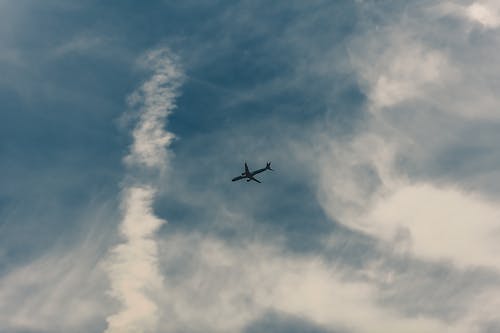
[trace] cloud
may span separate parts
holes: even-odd
[[[372,107],[372,111],[387,107],[396,106],[398,103],[419,98],[447,83],[456,73],[447,56],[443,52],[426,47],[413,38],[411,34],[407,34],[403,31],[387,28],[385,29],[386,36],[377,39],[360,41],[363,45],[352,44],[351,59],[355,67],[359,67],[359,73],[369,85],[369,95]],[[358,48],[368,49],[368,52],[363,52]]]
[[[105,272],[98,263],[106,252],[111,231],[102,226],[102,221],[114,221],[113,211],[103,210],[101,205],[102,211],[95,215],[85,217],[84,221],[88,227],[82,232],[85,236],[70,247],[58,245],[33,260],[16,266],[1,276],[0,281],[0,331],[8,332],[97,332],[103,329],[104,325],[103,313],[107,313],[112,304],[104,294],[106,287]],[[96,208],[92,212],[100,210]]]
[[[377,285],[371,281],[361,280],[343,267],[315,255],[289,255],[278,246],[254,242],[245,242],[236,247],[214,238],[192,234],[172,234],[161,243],[161,263],[165,276],[166,291],[162,298],[163,328],[168,331],[215,332],[227,332],[242,331],[271,311],[302,319],[322,330],[337,332],[439,332],[448,331],[469,332],[465,327],[426,316],[408,316],[379,302]]]
[[[41,258],[25,266],[14,270],[2,278],[0,286],[0,301],[2,312],[2,331],[13,331],[56,332],[73,331],[78,332],[84,329],[94,331],[102,326],[102,313],[106,312],[107,301],[99,295],[99,289],[104,289],[102,272],[96,270],[93,265],[95,258],[83,257],[81,253],[73,252],[63,257],[57,256],[49,256]],[[83,281],[82,276],[87,276]],[[73,264],[78,261],[78,265]]]
[[[496,118],[498,113],[485,104],[470,105],[475,109],[456,108],[455,96],[458,91],[470,96],[471,91],[479,95],[476,100],[486,99],[498,107],[500,101],[490,98],[490,90],[484,89],[485,80],[461,79],[480,64],[474,59],[466,63],[459,53],[445,52],[431,41],[420,35],[417,22],[412,21],[403,27],[402,23],[390,23],[376,32],[369,32],[366,37],[353,41],[353,64],[367,93],[371,98],[367,108],[375,115],[366,121],[363,131],[348,142],[326,144],[319,168],[321,176],[320,196],[326,210],[331,216],[352,227],[361,229],[386,240],[392,239],[408,230],[408,245],[416,254],[435,259],[448,258],[462,264],[491,266],[497,268],[494,257],[499,250],[494,241],[499,229],[496,221],[498,214],[496,198],[490,198],[491,202],[482,198],[482,193],[469,193],[462,179],[449,179],[448,187],[431,179],[419,180],[414,172],[419,167],[423,173],[433,165],[424,161],[435,158],[450,145],[471,143],[461,141],[457,135],[471,124],[467,119],[474,118],[480,123]],[[444,28],[438,20],[435,25],[435,40]],[[328,165],[335,165],[338,177],[331,177]],[[495,64],[489,70],[500,73],[500,67]],[[490,48],[487,42],[477,47]],[[386,52],[379,53],[380,44]],[[400,29],[401,33],[389,33]],[[423,16],[421,22],[429,19]]]
[[[83,32],[69,38],[49,51],[49,59],[52,61],[65,57],[79,55],[105,55],[111,53],[113,50],[113,44],[115,41],[111,38],[105,35],[91,32]]]
[[[465,12],[467,17],[472,20],[478,22],[486,28],[494,29],[500,26],[500,12],[499,14],[500,7],[494,4],[497,2],[489,1],[485,1],[482,3],[478,1],[473,3],[467,7]]]
[[[441,15],[449,15],[462,18],[481,26],[485,29],[497,29],[500,25],[500,8],[496,1],[486,0],[482,0],[478,1],[475,1],[468,5],[464,5],[454,2],[441,2],[435,5],[432,9]]]
[[[43,174],[50,181],[34,191],[32,182],[21,190],[22,199],[31,202],[36,201],[44,209],[36,220],[31,213],[8,219],[19,224],[19,235],[28,239],[34,234],[27,223],[32,220],[36,221],[36,231],[42,230],[41,238],[51,238],[42,242],[44,247],[27,243],[13,248],[6,248],[14,258],[1,259],[10,265],[0,278],[0,331],[5,332],[103,332],[127,332],[138,327],[145,332],[155,331],[158,311],[155,295],[162,287],[162,277],[158,270],[155,232],[165,221],[153,215],[152,206],[157,189],[153,186],[157,175],[165,171],[168,155],[163,151],[172,136],[164,130],[166,117],[175,106],[174,100],[179,82],[171,82],[181,78],[177,67],[173,70],[174,63],[167,49],[159,49],[146,54],[141,60],[144,67],[153,71],[153,76],[138,89],[131,100],[135,103],[132,107],[139,112],[137,125],[132,133],[134,138],[130,153],[125,159],[128,169],[122,188],[122,220],[120,226],[120,241],[114,228],[118,219],[114,200],[100,200],[110,195],[107,191],[98,195],[92,192],[93,204],[76,210],[73,206],[73,192],[66,187],[75,187],[76,179],[64,174],[69,163],[63,163],[58,170],[58,177],[51,177],[55,167],[50,167],[51,173]],[[26,263],[18,262],[34,248],[44,252]],[[66,186],[61,190],[52,184],[53,180]],[[63,243],[46,250],[47,244],[55,242]],[[88,176],[88,172],[79,169],[74,174]],[[56,210],[55,221],[50,220],[52,210]],[[31,200],[30,195],[36,199],[42,196],[49,198],[45,200]],[[82,190],[91,192],[87,183]],[[117,243],[115,247],[106,256],[106,252]]]
[[[151,208],[154,195],[154,189],[146,187],[132,187],[125,189],[123,202],[124,216],[120,229],[122,235],[126,242],[118,245],[112,250],[106,266],[110,279],[112,288],[110,294],[121,303],[122,309],[116,314],[107,317],[108,327],[106,332],[155,332],[159,309],[154,300],[154,296],[157,291],[162,289],[162,278],[158,270],[158,252],[154,234],[165,221],[154,216]]]
[[[481,268],[491,273],[497,282],[500,268],[496,259],[500,253],[498,242],[500,235],[498,192],[489,190],[484,179],[493,184],[499,184],[494,172],[488,172],[490,159],[497,161],[495,151],[488,144],[494,137],[493,132],[476,130],[490,126],[497,129],[500,101],[492,90],[500,73],[500,63],[490,56],[491,50],[500,46],[500,39],[489,30],[495,27],[494,19],[481,11],[473,16],[454,15],[454,20],[435,14],[435,5],[410,6],[404,9],[412,12],[411,18],[398,10],[389,13],[373,27],[370,15],[376,15],[370,5],[360,2],[366,21],[349,46],[351,60],[365,94],[369,97],[366,110],[369,114],[358,127],[358,132],[349,137],[323,140],[318,159],[318,196],[323,207],[330,217],[352,229],[373,236],[388,252],[379,254],[385,268],[396,267],[391,256],[406,258],[408,266],[416,265],[410,258],[430,264],[449,265],[461,272]],[[492,321],[492,317],[476,305],[482,298],[487,306],[495,306],[495,300],[485,295],[498,293],[498,283],[486,284],[479,278],[472,278],[469,287],[480,291],[471,294],[472,303],[465,301],[459,315],[449,319],[456,329],[472,332],[481,332],[481,326]],[[471,19],[478,23],[489,29],[471,29]],[[453,162],[437,166],[445,155],[453,158]],[[481,152],[484,148],[490,154],[469,156],[467,151]],[[419,286],[419,281],[411,281],[404,289]],[[408,309],[411,297],[398,305]],[[431,276],[439,290],[443,289],[437,277]],[[372,275],[382,279],[383,270],[376,270]],[[489,3],[483,2],[491,14],[495,13]],[[394,285],[393,277],[387,277],[389,288]],[[455,172],[467,164],[467,172]],[[384,289],[376,289],[380,296],[385,294]],[[440,310],[435,308],[433,314],[439,316]],[[432,291],[418,289],[424,294]],[[444,9],[448,3],[440,2]],[[471,6],[468,10],[480,8]]]
[[[266,331],[267,332],[274,332],[303,333],[307,332],[314,333],[333,333],[346,332],[339,330],[332,330],[319,326],[313,324],[301,318],[292,316],[288,316],[282,313],[276,312],[271,312],[265,314],[260,318],[250,324],[244,331],[246,333],[254,333]]]
[[[155,233],[165,221],[155,216],[152,208],[156,190],[151,183],[159,180],[148,172],[164,172],[168,162],[166,149],[173,138],[172,134],[164,129],[166,119],[175,107],[175,100],[180,82],[181,73],[171,58],[168,49],[160,49],[149,52],[144,59],[144,65],[152,70],[153,74],[130,98],[130,103],[139,109],[139,120],[132,133],[133,139],[129,154],[124,158],[129,168],[127,176],[133,179],[123,189],[122,209],[124,217],[119,228],[124,241],[112,249],[110,255],[105,264],[111,284],[110,294],[122,305],[120,311],[107,318],[108,327],[105,332],[155,332],[157,328],[159,309],[154,297],[163,290],[162,278],[158,265],[158,252]]]
[[[500,271],[500,265],[497,259],[500,254],[500,246],[497,241],[500,236],[500,210],[497,202],[489,202],[473,194],[456,189],[439,187],[435,185],[423,183],[415,184],[402,184],[388,194],[379,196],[371,209],[361,219],[363,223],[363,229],[388,241],[407,242],[404,247],[421,257],[433,260],[451,259],[457,264],[462,266],[471,265],[481,265],[495,268]],[[402,236],[407,232],[407,238]]]
[[[129,100],[132,105],[140,103],[140,119],[133,131],[133,142],[129,153],[124,160],[132,166],[160,169],[166,168],[167,154],[166,148],[171,142],[174,137],[172,133],[164,130],[166,117],[176,108],[175,102],[182,77],[182,73],[174,62],[171,55],[167,49],[160,49],[148,53],[142,61],[143,65],[153,70],[153,76],[147,81],[135,92],[130,96]]]

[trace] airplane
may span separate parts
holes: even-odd
[[[261,183],[258,179],[254,178],[255,175],[262,172],[266,170],[269,170],[274,171],[271,167],[271,162],[267,162],[266,167],[250,172],[246,162],[245,163],[245,171],[241,175],[236,177],[232,179],[233,182],[236,181],[247,178],[247,182],[249,182],[252,180]]]

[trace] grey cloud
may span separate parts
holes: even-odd
[[[484,333],[494,333],[500,331],[500,322],[490,322],[492,323],[487,323],[487,324],[483,326],[481,332]]]
[[[375,261],[373,266],[369,265],[365,266],[374,269],[370,278],[377,277],[374,281],[380,288],[378,295],[380,303],[384,306],[388,306],[409,316],[426,316],[433,317],[449,322],[456,322],[467,316],[470,309],[470,303],[477,295],[500,287],[500,276],[496,271],[480,268],[474,268],[460,269],[447,262],[430,262],[404,257],[393,257],[389,254],[379,261]]]
[[[322,327],[301,318],[292,316],[283,313],[273,312],[265,314],[248,325],[243,332],[248,333],[258,333],[262,332],[287,333],[345,333],[349,331],[343,330],[331,329]]]

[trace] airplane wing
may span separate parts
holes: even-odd
[[[231,180],[234,181],[240,180],[245,178],[247,177],[242,176],[238,176],[236,177],[235,177]]]
[[[250,180],[256,181],[256,182],[260,183],[262,182],[253,177],[251,177]]]
[[[249,169],[246,162],[245,163],[245,173],[248,174],[250,173]]]

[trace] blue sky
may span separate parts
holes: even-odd
[[[0,182],[0,331],[9,333],[82,332],[241,332],[497,332],[500,324],[496,311],[500,297],[500,238],[498,108],[500,6],[494,1],[300,1],[150,1],[146,2],[0,1]],[[245,160],[254,169],[271,160],[275,171],[258,175],[263,184],[229,181],[241,171]]]

